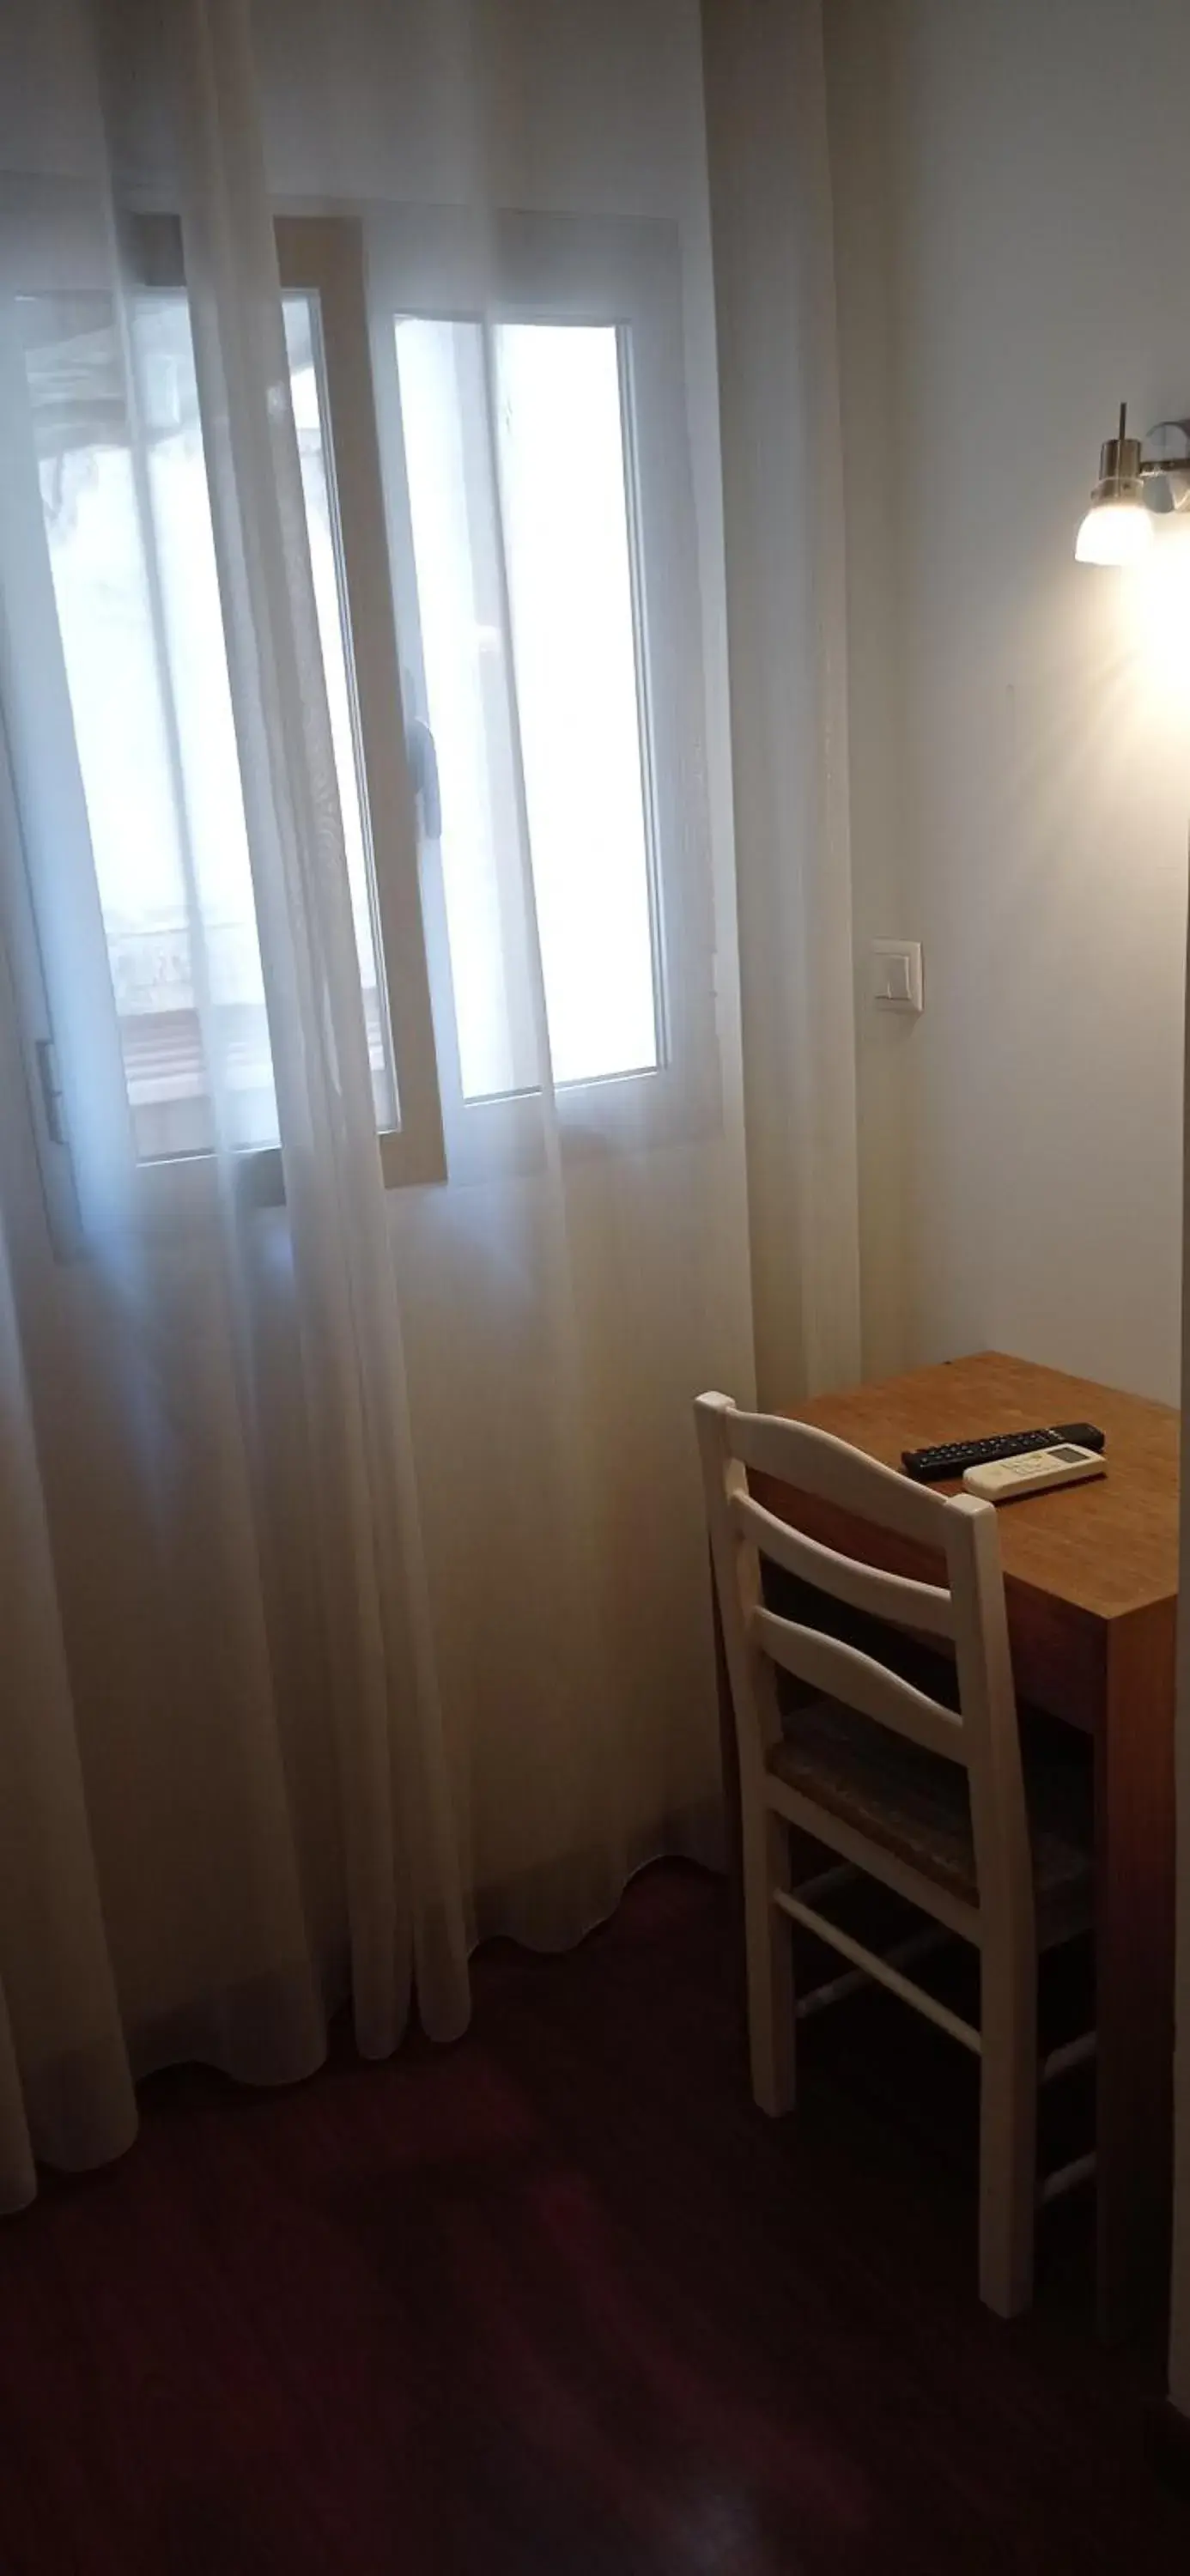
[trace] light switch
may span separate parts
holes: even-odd
[[[922,948],[920,942],[899,940],[876,940],[871,943],[873,1000],[883,1009],[919,1014],[923,1008]]]

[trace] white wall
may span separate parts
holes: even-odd
[[[1176,1401],[1179,1390],[1183,954],[1190,775],[1190,564],[1143,585],[1072,563],[1074,527],[1121,397],[1137,427],[1190,410],[1190,61],[1184,0],[1034,0],[832,0],[827,11],[844,365],[857,931],[922,937],[928,1006],[921,1023],[884,1026],[860,1005],[867,1358],[874,1368],[996,1345]],[[1190,2265],[1190,2052],[1182,2051],[1183,2274]],[[1183,2280],[1173,2360],[1175,2393],[1190,2408],[1190,2280]]]
[[[1098,0],[834,0],[828,12],[847,422],[857,928],[904,932],[925,941],[928,1008],[920,1026],[892,1026],[860,1006],[870,1360],[931,1358],[992,1343],[1170,1398],[1178,1388],[1180,1042],[1190,694],[1190,578],[1183,575],[1177,686],[1162,675],[1157,620],[1123,579],[1073,565],[1073,529],[1121,396],[1138,426],[1190,408],[1190,174],[1185,10],[1173,0],[1134,0],[1123,45],[1118,9]]]

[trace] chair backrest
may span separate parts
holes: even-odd
[[[709,1392],[695,1401],[716,1587],[737,1731],[742,1790],[755,1792],[783,1730],[774,1667],[968,1770],[980,1902],[1019,1913],[1033,1902],[1017,1716],[995,1508],[973,1496],[944,1497],[922,1487],[827,1432],[785,1418],[739,1411],[729,1397]],[[761,1572],[762,1557],[847,1606],[894,1628],[953,1644],[958,1674],[958,1712],[921,1690],[868,1651],[766,1607]],[[883,1570],[794,1529],[755,1498],[748,1472],[772,1479],[927,1551],[939,1560],[945,1579],[938,1584]]]

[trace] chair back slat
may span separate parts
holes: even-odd
[[[849,1643],[759,1607],[752,1611],[747,1622],[748,1638],[776,1664],[817,1691],[878,1722],[926,1750],[966,1766],[970,1757],[961,1715],[921,1691],[867,1653]]]
[[[902,1537],[941,1552],[946,1544],[947,1500],[829,1433],[782,1417],[741,1413],[730,1407],[727,1432],[731,1455],[743,1466],[862,1517]]]
[[[924,1634],[955,1638],[955,1611],[949,1589],[900,1576],[851,1558],[795,1529],[743,1491],[731,1494],[727,1508],[737,1536],[751,1542],[762,1555],[792,1575],[865,1614]]]

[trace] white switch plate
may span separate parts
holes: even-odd
[[[920,1014],[923,1008],[922,947],[920,941],[890,940],[874,940],[871,944],[872,976],[872,999],[883,1009]]]

